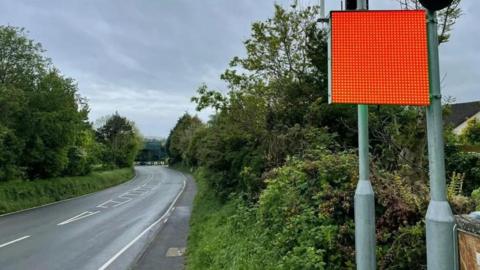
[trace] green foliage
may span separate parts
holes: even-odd
[[[200,189],[193,212],[187,266],[191,269],[355,269],[354,257],[353,196],[358,176],[356,155],[357,139],[356,106],[332,106],[327,103],[327,56],[326,33],[318,24],[319,8],[315,7],[284,9],[276,4],[274,17],[253,24],[251,37],[245,41],[245,57],[234,57],[221,77],[227,83],[229,91],[225,94],[201,85],[192,101],[197,102],[197,109],[213,108],[215,113],[207,124],[193,129],[194,133],[186,133],[181,130],[192,130],[191,117],[183,116],[169,137],[169,151],[174,160],[197,167]],[[429,199],[425,109],[416,107],[370,106],[369,113],[372,163],[371,169],[376,198],[377,255],[380,269],[425,269],[425,239],[423,222]],[[462,153],[454,146],[456,138],[447,130],[447,173],[457,172],[465,175],[464,181],[455,174],[450,181],[451,204],[455,213],[465,213],[473,208],[472,200],[460,193],[473,191],[479,178],[476,174],[477,160],[472,153]],[[446,41],[452,25],[459,13],[440,13],[440,19],[452,16],[443,23],[442,38]],[[455,0],[454,12],[459,10]]]
[[[16,211],[41,205],[78,196],[90,193],[114,186],[126,181],[132,178],[134,173],[132,169],[129,168],[125,169],[119,169],[111,171],[94,172],[85,176],[55,178],[45,179],[34,181],[12,181],[0,183],[0,214]]]
[[[74,146],[70,147],[67,154],[69,159],[67,168],[65,170],[64,174],[72,176],[85,175],[91,172],[93,164],[98,164],[100,161],[100,146],[95,137],[95,133],[92,128],[88,128],[76,134],[76,142]]]
[[[120,168],[127,167],[131,167],[136,156],[137,155],[142,143],[142,138],[134,123],[116,113],[115,113],[106,120],[105,124],[97,129],[96,134],[96,138],[103,146],[103,150],[101,159],[104,164]]]
[[[50,60],[41,55],[44,51],[41,45],[28,38],[24,29],[11,26],[0,26],[0,58],[2,61],[0,67],[0,84],[8,87],[12,87],[21,90],[34,88],[38,81],[47,71],[50,65]]]
[[[284,269],[302,269],[303,252],[315,254],[310,261],[304,261],[304,265],[311,266],[303,269],[320,269],[328,264],[328,269],[348,269],[353,267],[353,251],[352,244],[353,234],[352,209],[353,203],[351,194],[353,194],[357,177],[356,172],[356,157],[348,153],[335,155],[325,152],[312,161],[306,161],[292,160],[285,166],[273,171],[267,180],[267,188],[262,192],[258,205],[258,220],[265,232],[272,240],[272,248],[278,252],[280,265],[284,265]]]
[[[465,177],[465,173],[462,174],[460,173],[453,172],[451,178],[450,177],[450,182],[447,188],[447,196],[450,200],[455,196],[457,196],[462,195],[463,189],[463,184]]]
[[[75,174],[83,174],[88,173],[92,160],[86,157],[91,153],[85,153],[82,140],[83,134],[91,129],[87,121],[88,108],[83,99],[79,97],[77,87],[73,80],[61,75],[42,54],[44,52],[40,44],[29,39],[23,29],[7,26],[0,26],[0,103],[0,147],[1,151],[0,180],[7,180],[27,177],[31,179],[59,176],[72,173],[72,168],[81,165],[81,171]]]
[[[203,125],[200,119],[196,116],[191,116],[186,112],[177,122],[175,126],[171,131],[167,139],[166,146],[167,152],[170,158],[171,163],[175,163],[183,161],[187,163],[190,161],[186,159],[187,151],[193,139],[195,132],[199,128]]]
[[[100,137],[102,143],[96,142],[94,130],[88,120],[88,106],[85,100],[79,96],[77,86],[74,80],[63,76],[43,54],[42,46],[28,38],[24,29],[8,26],[0,26],[0,181],[20,179],[32,179],[57,177],[66,175],[75,176],[89,174],[93,165],[102,162],[117,166],[131,166],[139,146],[138,133],[131,122],[116,115],[98,133],[103,135],[109,132],[108,136]]]
[[[83,130],[86,124],[86,113],[83,112],[80,104],[77,99],[77,90],[71,79],[66,79],[62,77],[56,71],[52,71],[42,78],[34,92],[28,94],[27,110],[22,113],[18,129],[22,132],[18,135],[23,138],[25,142],[25,149],[22,155],[23,164],[27,169],[27,173],[30,178],[38,178],[53,177],[61,175],[68,165],[68,149],[76,144],[76,132]]]
[[[11,179],[18,179],[23,177],[24,171],[18,166],[19,160],[18,154],[23,148],[22,142],[15,136],[14,131],[4,127],[0,126],[0,180]]]
[[[391,236],[394,239],[390,246],[379,246],[377,256],[380,260],[378,265],[379,269],[426,269],[426,256],[425,227],[422,221],[417,223],[418,224],[406,226],[401,226],[398,231]]]
[[[456,172],[464,174],[464,178],[462,187],[464,194],[469,194],[476,188],[480,187],[480,153],[464,152],[460,151],[458,147],[450,146],[447,152],[446,167],[447,173],[452,174]]]
[[[475,145],[480,145],[480,121],[479,121],[475,118],[472,119],[467,122],[467,126],[460,136],[461,141],[466,144]]]
[[[210,183],[212,175],[202,168],[197,171],[196,176],[199,187],[192,214],[191,229],[188,245],[189,254],[187,264],[187,269],[355,269],[354,257],[353,195],[358,176],[356,154],[347,152],[336,154],[324,149],[311,155],[312,159],[301,160],[293,158],[285,165],[272,171],[266,175],[266,186],[256,203],[245,201],[241,196],[233,195],[225,202],[218,198],[212,190]],[[412,184],[398,174],[377,171],[372,177],[376,193],[377,225],[377,250],[379,261],[379,269],[425,269],[425,241],[423,219],[428,201],[428,187],[423,183]],[[467,205],[464,201],[460,206]]]
[[[427,165],[426,146],[427,142],[426,137],[426,117],[424,108],[412,107],[384,106],[371,106],[369,112],[369,123],[371,152],[375,158],[376,165],[386,170],[392,171],[399,170],[406,166],[410,171],[410,177],[423,181],[427,181],[428,175],[426,169]]]

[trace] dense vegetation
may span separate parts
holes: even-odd
[[[29,39],[23,29],[7,26],[0,26],[0,181],[27,179],[31,180],[52,177],[85,175],[91,172],[94,165],[103,165],[107,167],[130,167],[140,145],[139,133],[132,122],[116,114],[106,118],[104,125],[95,130],[88,121],[88,103],[78,93],[77,86],[73,80],[61,74],[44,55],[41,45]]]
[[[167,148],[173,160],[195,168],[200,187],[192,218],[187,265],[191,269],[354,269],[353,193],[358,179],[356,151],[356,106],[328,105],[327,100],[326,31],[317,21],[319,9],[315,7],[285,9],[275,5],[275,14],[271,19],[253,24],[251,37],[245,41],[246,57],[233,57],[229,67],[221,76],[229,88],[227,95],[202,85],[193,99],[199,110],[209,107],[217,111],[206,124],[196,117],[187,114],[181,117],[169,136]],[[371,178],[376,194],[377,257],[379,269],[424,269],[426,264],[423,221],[429,197],[428,188],[428,163],[426,149],[425,109],[416,107],[370,106],[370,130]],[[455,213],[463,213],[473,210],[479,196],[470,197],[470,193],[480,186],[479,154],[461,152],[458,143],[467,138],[475,138],[468,132],[479,133],[470,127],[463,139],[457,137],[446,127],[449,198]]]
[[[85,99],[80,96],[74,80],[61,74],[43,54],[42,46],[29,39],[23,29],[9,26],[0,26],[0,213],[18,210],[99,190],[122,182],[130,178],[133,172],[130,168],[119,170],[101,172],[97,170],[131,167],[141,143],[140,135],[132,122],[116,113],[103,119],[105,123],[95,130],[88,120],[89,107]]]

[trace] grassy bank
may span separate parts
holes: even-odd
[[[125,168],[107,171],[95,172],[85,176],[53,178],[34,181],[18,181],[4,182],[0,183],[0,214],[12,212],[37,206],[86,194],[101,190],[113,186],[117,185],[131,179],[134,174],[133,168]]]
[[[272,269],[271,260],[265,257],[268,252],[262,247],[264,243],[262,235],[257,230],[258,227],[255,221],[254,211],[246,207],[242,201],[238,199],[232,199],[225,202],[221,202],[208,187],[204,176],[201,170],[195,173],[195,178],[197,182],[198,192],[195,199],[190,224],[190,231],[188,240],[187,269],[191,270],[204,269]]]

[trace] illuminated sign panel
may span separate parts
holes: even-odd
[[[426,16],[425,11],[416,10],[414,11],[337,11],[331,12],[331,28],[329,50],[329,98],[331,103],[356,104],[381,104],[429,106],[429,88]]]

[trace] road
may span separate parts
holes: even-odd
[[[185,176],[179,172],[158,166],[136,167],[136,177],[127,183],[96,193],[46,206],[0,217],[0,269],[5,270],[11,270],[32,269],[36,270],[75,269],[101,270],[106,269],[128,269],[154,237],[157,230],[167,221],[173,205],[185,188]]]

